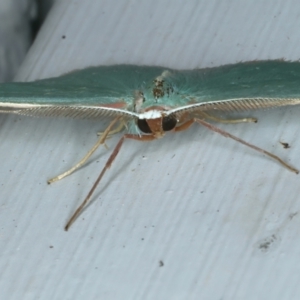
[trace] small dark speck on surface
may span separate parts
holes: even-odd
[[[259,249],[263,252],[267,252],[270,247],[272,243],[274,243],[277,239],[276,234],[275,236],[274,234],[269,237],[263,240],[259,245]]]
[[[67,37],[64,35],[62,35],[62,39],[65,39]]]
[[[297,212],[293,213],[292,212],[289,216],[290,220],[291,220],[299,213]]]
[[[279,143],[284,147],[282,148],[287,149],[292,147],[287,143],[283,142],[281,142]]]
[[[164,263],[161,259],[159,262],[159,267],[163,267],[164,265]]]

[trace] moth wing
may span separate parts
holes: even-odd
[[[89,68],[74,72],[58,77],[31,82],[19,83],[8,83],[0,84],[0,112],[7,113],[13,113],[32,116],[60,116],[86,118],[96,118],[104,116],[133,115],[134,93],[140,86],[144,82],[149,80],[162,69],[154,67],[142,67],[127,65],[117,65],[115,66],[105,66]]]
[[[172,80],[174,85],[180,93],[181,97],[185,99],[185,105],[172,109],[170,113],[177,112],[218,111],[241,111],[253,109],[265,108],[300,104],[300,62],[286,62],[278,60],[276,61],[258,61],[228,65],[220,67],[176,72],[172,75]]]

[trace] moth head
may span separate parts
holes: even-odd
[[[140,131],[141,131],[146,134],[151,134],[155,136],[157,138],[162,137],[165,133],[166,131],[170,131],[174,129],[176,126],[178,121],[176,116],[171,114],[166,114],[163,110],[153,109],[149,109],[149,110],[145,112],[140,114],[138,119],[137,119],[136,123]]]

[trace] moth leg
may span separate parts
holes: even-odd
[[[204,112],[200,112],[200,111],[196,113],[200,115],[199,116],[204,118],[207,119],[217,122],[222,123],[232,124],[241,123],[248,123],[252,122],[257,123],[257,119],[255,118],[250,118],[232,119],[224,119],[217,117],[211,115]]]
[[[113,135],[120,132],[124,129],[125,126],[126,128],[126,124],[123,119],[122,119],[117,127],[109,132],[106,139],[110,139],[112,135]],[[104,132],[97,132],[98,137],[99,136],[103,135]],[[109,148],[105,142],[104,143],[104,147],[108,150]]]
[[[113,135],[122,131],[126,125],[123,119],[122,119],[119,124],[115,129],[111,130],[110,131],[107,136],[107,138],[109,138]],[[99,136],[103,135],[104,132],[98,132],[97,135]]]
[[[119,141],[115,147],[98,177],[88,194],[84,200],[81,204],[76,210],[65,226],[65,230],[67,231],[76,219],[87,204],[106,171],[108,170],[117,156],[122,146],[125,139],[132,139],[140,141],[151,141],[155,139],[156,139],[156,137],[152,135],[148,135],[142,136],[131,134],[125,134]],[[110,128],[107,129],[110,130]]]
[[[228,137],[251,148],[255,150],[272,158],[277,161],[286,168],[291,171],[297,174],[299,173],[299,171],[288,164],[281,159],[277,156],[267,151],[247,142],[213,125],[201,119],[199,119],[195,118],[194,121],[208,128],[209,129],[222,135],[225,137]]]
[[[175,127],[174,131],[177,132],[184,131],[182,130],[187,130],[191,125],[195,123],[194,119],[190,119],[190,120],[184,122]]]
[[[103,133],[96,143],[88,153],[74,166],[65,172],[53,178],[48,180],[48,184],[58,181],[71,174],[80,167],[85,164],[85,163],[90,157],[97,149],[101,144],[105,143],[105,141],[108,135],[112,128],[119,119],[121,117],[117,117],[112,121]]]

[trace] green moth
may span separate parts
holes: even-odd
[[[8,83],[0,84],[0,112],[31,116],[99,119],[109,116],[112,120],[94,146],[81,161],[68,171],[48,181],[50,183],[62,179],[83,165],[99,146],[104,143],[109,135],[126,130],[115,147],[99,176],[85,199],[65,226],[66,231],[78,216],[91,197],[99,182],[118,154],[125,139],[132,139],[140,141],[150,141],[163,137],[167,131],[177,132],[188,129],[193,123],[198,123],[226,137],[231,138],[272,158],[291,171],[298,173],[298,170],[289,165],[274,154],[257,147],[213,125],[208,121],[227,123],[250,122],[257,122],[255,118],[247,118],[230,120],[218,118],[214,113],[219,112],[241,111],[300,104],[300,62],[294,62],[277,61],[258,61],[235,64],[212,68],[189,70],[176,70],[160,67],[121,65],[94,67],[73,72],[59,77],[23,83]]]

